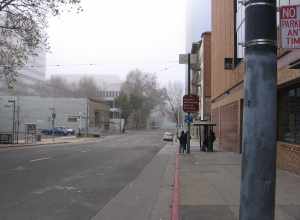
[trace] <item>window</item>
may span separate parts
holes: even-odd
[[[279,92],[278,113],[278,139],[281,141],[292,143],[300,144],[300,84],[295,87],[287,89],[282,90]]]
[[[75,123],[77,122],[78,118],[77,116],[69,116],[68,118],[68,122]]]
[[[300,0],[277,0],[277,6],[280,7],[278,6],[291,5],[295,5],[300,4]]]
[[[237,57],[235,58],[244,58],[244,46],[241,44],[245,43],[245,7],[243,4],[239,3],[239,0],[236,0],[236,55]]]

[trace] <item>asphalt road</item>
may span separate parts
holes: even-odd
[[[16,220],[20,219],[25,220],[68,220],[79,220],[90,219],[94,216],[119,192],[132,181],[136,178],[143,169],[164,145],[162,141],[162,132],[140,132],[128,135],[108,137],[96,143],[88,144],[58,145],[53,145],[14,150],[0,150],[0,220]]]

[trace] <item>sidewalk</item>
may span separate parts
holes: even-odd
[[[207,153],[199,151],[199,144],[195,142],[192,145],[190,155],[179,155],[180,204],[179,209],[180,220],[239,220],[239,215],[240,180],[241,166],[241,156],[237,154],[226,152],[221,152]],[[285,171],[278,170],[277,175],[276,206],[276,220],[300,220],[300,176],[295,175]]]
[[[175,157],[175,153],[176,149],[173,144],[167,144],[152,160],[136,178],[122,190],[93,217],[92,220],[170,220],[170,205],[172,189],[171,185],[173,180]]]

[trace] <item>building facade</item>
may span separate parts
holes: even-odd
[[[15,127],[19,127],[20,134],[24,133],[25,129],[24,125],[29,123],[36,124],[37,129],[45,129],[52,128],[52,114],[55,113],[55,127],[64,127],[71,128],[77,131],[86,131],[88,129],[95,131],[109,130],[109,107],[100,100],[81,98],[52,98],[33,96],[21,96],[17,97],[9,96],[0,96],[0,132],[10,132],[13,128],[13,123],[15,123]],[[15,103],[15,107],[11,104],[13,100]]]
[[[212,0],[212,39],[211,46],[212,52],[211,57],[212,61],[211,92],[211,110],[212,120],[217,124],[216,133],[219,143],[220,150],[242,153],[243,110],[244,100],[243,86],[245,69],[244,64],[244,50],[243,45],[245,37],[245,7],[237,0],[230,0],[226,1]],[[278,96],[278,145],[278,158],[277,162],[279,167],[296,173],[300,173],[300,69],[300,52],[296,50],[288,50],[280,49],[280,39],[278,38]],[[300,1],[283,1],[278,1],[278,5],[295,4],[300,4]]]
[[[191,65],[191,76],[192,74],[191,81],[191,93],[199,96],[199,112],[193,115],[194,123],[200,120],[211,121],[211,32],[204,32],[201,36],[201,40],[192,44],[191,54],[196,57],[195,63]],[[193,127],[191,133],[194,138],[199,136],[199,126]]]
[[[201,38],[203,32],[209,30],[210,28],[210,18],[204,19],[202,18],[202,14],[207,14],[207,11],[211,10],[210,9],[209,7],[204,7],[204,5],[209,6],[209,1],[211,0],[187,0],[186,3],[186,53],[190,53],[192,50],[193,43],[198,42]],[[186,95],[187,93],[187,78],[187,67],[186,69],[185,80],[186,84],[185,89]],[[200,28],[198,27],[202,27],[202,29]]]

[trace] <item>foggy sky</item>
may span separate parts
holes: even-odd
[[[169,81],[179,80],[183,82],[185,71],[184,66],[178,64],[178,54],[185,52],[186,42],[186,5],[184,0],[97,0],[82,0],[82,5],[85,11],[81,14],[69,13],[65,13],[59,17],[50,19],[48,34],[50,38],[51,53],[47,55],[47,75],[56,74],[114,74],[119,76],[124,79],[129,70],[138,68],[146,72],[156,73],[161,83],[164,84]],[[210,12],[208,5],[210,0],[199,0],[202,4],[201,17],[208,19]],[[199,26],[199,30],[207,31],[209,27],[209,22],[203,22]]]

